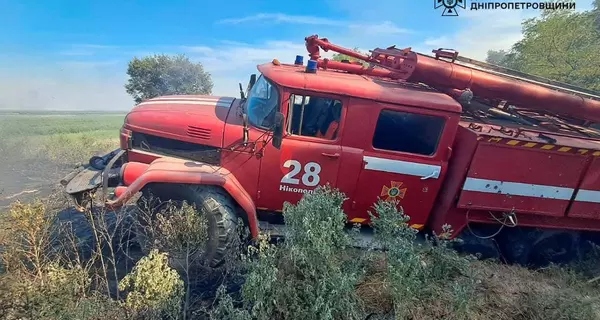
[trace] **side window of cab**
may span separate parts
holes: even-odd
[[[342,101],[334,98],[321,96],[315,96],[296,94],[290,95],[290,103],[288,108],[287,123],[287,132],[292,135],[313,137],[330,140],[335,140],[337,137],[341,120],[342,108]]]
[[[384,109],[380,113],[378,118],[372,143],[374,148],[384,150],[408,153],[426,156],[433,156],[436,152],[444,129],[445,121],[445,117],[431,115],[419,114],[395,110]]]

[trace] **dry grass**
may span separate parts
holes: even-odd
[[[493,262],[473,262],[472,268],[478,268],[476,279],[478,283],[476,294],[470,297],[473,307],[465,314],[450,314],[447,302],[452,299],[452,291],[447,288],[439,287],[446,293],[444,298],[424,306],[415,306],[410,319],[488,319],[507,320],[512,319],[529,320],[576,319],[587,320],[600,319],[600,287],[587,283],[587,279],[566,269],[554,268],[549,270],[533,271],[517,266],[504,265]],[[370,267],[367,275],[357,288],[358,295],[365,304],[367,311],[386,319],[393,319],[393,301],[390,289],[390,283],[385,274],[386,265],[384,257],[379,257]]]
[[[127,235],[131,228],[127,211],[109,212],[100,210],[77,212],[68,209],[60,193],[49,198],[36,200],[30,203],[15,202],[2,220],[4,229],[0,238],[0,319],[100,319],[99,315],[113,319],[135,318],[140,319],[164,319],[160,299],[169,299],[168,289],[172,282],[181,283],[176,272],[163,262],[166,252],[143,258],[130,244]],[[165,313],[178,313],[179,297],[174,297],[175,301]],[[166,277],[170,271],[171,278]]]
[[[387,265],[384,255],[380,253],[373,253],[367,268],[366,276],[357,287],[357,294],[365,305],[368,312],[383,314],[390,313],[393,309],[393,302],[392,295],[390,291],[390,281],[388,280],[386,275]]]

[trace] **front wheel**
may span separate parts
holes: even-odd
[[[179,266],[190,267],[190,263],[218,267],[224,260],[228,251],[232,246],[237,238],[237,217],[235,203],[228,193],[221,188],[214,186],[174,184],[153,184],[145,188],[142,193],[142,197],[138,200],[138,207],[140,211],[137,216],[136,231],[136,238],[143,252],[147,253],[158,244],[169,242],[164,237],[173,238],[179,242],[183,239],[195,239],[194,235],[186,234],[174,235],[173,232],[184,232],[190,224],[184,221],[180,230],[170,230],[165,234],[161,231],[159,236],[164,239],[157,238],[157,218],[158,214],[167,219],[175,212],[182,209],[184,201],[205,221],[206,240],[201,244],[202,248],[177,248],[178,253],[170,252],[171,259]],[[189,243],[197,243],[193,241]]]

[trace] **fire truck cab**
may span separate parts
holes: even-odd
[[[251,129],[256,134],[272,126],[276,112],[281,112],[282,138],[279,146],[267,145],[261,160],[256,202],[257,208],[267,210],[280,210],[285,201],[294,203],[317,186],[328,184],[345,193],[349,199],[343,207],[351,222],[366,223],[369,219],[368,212],[379,198],[399,200],[405,212],[410,214],[412,224],[419,228],[425,225],[445,175],[461,113],[461,105],[450,97],[422,86],[408,84],[400,86],[390,81],[325,70],[306,70],[305,66],[288,65],[275,62],[257,66],[261,74],[249,93],[247,105]],[[266,108],[259,117],[257,103]]]

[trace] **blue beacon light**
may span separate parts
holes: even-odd
[[[294,63],[296,65],[303,65],[303,56],[301,55],[297,55]]]
[[[305,72],[308,73],[316,73],[317,71],[317,61],[315,60],[309,60],[306,67]]]

